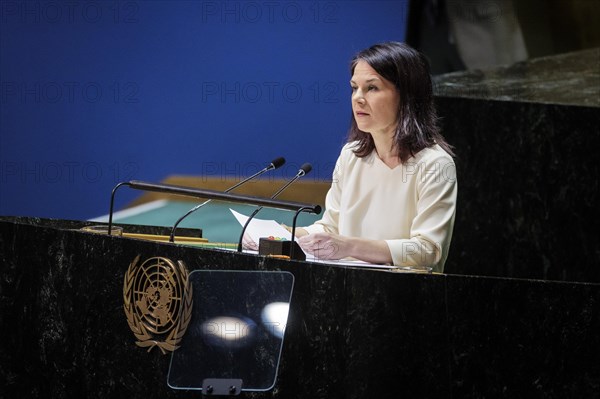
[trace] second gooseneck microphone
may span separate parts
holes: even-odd
[[[264,168],[251,176],[246,178],[224,191],[226,193],[231,191],[245,183],[259,176],[268,171],[276,169],[282,166],[286,162],[284,157],[278,157],[272,161],[269,165]],[[197,210],[211,201],[211,198],[191,208],[186,214],[185,214],[178,219],[172,228],[169,239],[170,242],[174,242],[175,232],[178,226],[184,219]]]
[[[300,178],[304,176],[309,173],[312,169],[312,165],[309,163],[304,163],[300,168],[297,174],[284,185],[275,193],[269,198],[274,199],[290,185]],[[242,229],[238,243],[237,251],[242,253],[242,245],[243,237],[248,226],[250,222],[263,207],[259,206],[250,216],[247,220]]]

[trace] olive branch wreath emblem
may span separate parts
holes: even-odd
[[[160,257],[151,258],[139,265],[140,254],[129,265],[124,277],[123,293],[124,303],[124,310],[128,324],[137,340],[136,346],[147,348],[149,353],[156,345],[163,354],[176,350],[188,327],[192,313],[192,289],[188,271],[182,261],[175,263],[166,258]],[[164,340],[159,340],[165,335]]]

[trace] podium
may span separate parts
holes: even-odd
[[[3,332],[0,347],[0,397],[55,398],[196,398],[204,395],[184,383],[174,389],[173,364],[177,356],[186,356],[185,340],[194,338],[189,326],[175,352],[163,354],[160,348],[138,346],[124,308],[124,283],[131,266],[156,257],[186,266],[191,280],[203,273],[268,273],[293,278],[293,288],[274,384],[256,392],[237,392],[239,397],[268,398],[503,397],[595,397],[600,385],[600,284],[560,282],[438,274],[415,274],[290,260],[125,237],[101,235],[79,231],[90,222],[12,217],[1,217],[0,222],[0,323]],[[209,296],[210,310],[231,296]],[[137,233],[156,234],[156,228],[137,226]],[[238,317],[260,322],[255,316],[238,311]],[[195,364],[203,366],[202,358],[194,357]],[[280,295],[273,302],[285,302]]]

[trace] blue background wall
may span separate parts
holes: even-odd
[[[292,176],[305,161],[314,165],[313,179],[328,180],[351,117],[348,62],[354,53],[376,42],[404,39],[408,1],[68,1],[28,2],[1,0],[0,5],[0,214],[84,219],[107,213],[111,188],[118,182],[132,179],[158,181],[172,174],[243,177],[255,172],[276,156],[285,156],[288,162],[275,177]],[[117,209],[141,192],[122,190],[117,199]]]

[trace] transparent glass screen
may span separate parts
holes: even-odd
[[[294,281],[293,275],[289,272],[273,271],[211,271],[197,270],[189,274],[193,293],[193,304],[190,323],[178,349],[173,352],[168,377],[168,385],[175,389],[202,389],[202,382],[206,379],[243,379],[242,391],[263,391],[271,389],[274,385],[277,373]]]

